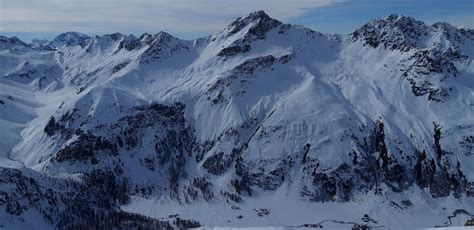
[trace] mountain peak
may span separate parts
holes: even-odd
[[[237,19],[228,26],[229,31],[228,36],[230,36],[240,31],[245,27],[251,24],[253,24],[249,30],[250,33],[254,35],[258,38],[261,39],[265,38],[265,33],[277,26],[283,23],[268,16],[264,11],[260,10],[243,16]]]
[[[106,34],[102,36],[102,37],[111,39],[115,41],[120,40],[120,39],[125,37],[127,36],[121,33],[117,32],[116,33]],[[100,38],[101,36],[96,35],[96,38]]]
[[[395,14],[392,14],[388,16],[386,16],[383,20],[385,21],[394,23],[401,20],[402,21],[416,21],[416,19],[402,15],[394,13]]]
[[[421,29],[422,28],[427,28],[427,25],[422,21],[420,21],[412,17],[395,14],[391,14],[383,20],[387,23],[385,24],[391,26],[400,28],[404,28],[408,27],[409,28],[413,28],[417,27]]]
[[[244,20],[249,20],[253,21],[258,20],[276,20],[272,18],[267,14],[267,13],[262,10],[259,10],[243,16],[239,19]]]
[[[174,38],[174,36],[164,31],[160,31],[154,35],[154,38],[157,39],[167,39]]]
[[[450,24],[446,22],[437,22],[433,24],[432,23],[431,27],[438,31],[446,33],[457,33],[458,29],[458,28],[453,26]]]
[[[250,23],[272,24],[282,24],[281,22],[275,19],[270,17],[267,13],[262,10],[260,10],[245,15],[236,19],[236,20],[229,25],[229,27],[235,27],[239,25],[244,26],[249,24]]]
[[[170,41],[176,39],[175,37],[168,33],[163,31],[161,31],[153,35],[151,35],[146,33],[141,36],[140,39],[141,40],[147,44],[149,45],[153,44],[157,44]]]
[[[54,43],[63,43],[68,45],[72,45],[81,44],[86,40],[91,39],[91,37],[87,35],[78,32],[70,31],[58,35],[54,40]]]
[[[420,37],[428,33],[429,27],[423,22],[410,17],[408,17],[396,14],[392,14],[382,19],[380,18],[370,20],[370,21],[355,31],[351,34],[354,41],[357,40],[362,39],[365,44],[375,48],[382,44],[386,47],[403,51],[406,51],[416,46],[417,43]]]
[[[388,16],[387,15],[384,19],[380,18],[373,19],[366,23],[363,27],[371,27],[379,29],[387,28],[394,29],[403,29],[401,30],[408,29],[417,27],[422,28],[426,28],[427,26],[424,22],[417,20],[413,17],[405,16],[397,14],[392,14]]]
[[[161,31],[152,36],[148,35],[141,41],[149,46],[147,50],[142,55],[141,63],[148,63],[159,60],[163,60],[167,58],[172,56],[173,54],[182,50],[188,50],[189,48],[183,41],[179,39],[164,31]]]
[[[15,45],[20,45],[25,46],[28,45],[17,37],[15,36],[11,37],[1,36],[0,34],[0,42],[9,43]]]

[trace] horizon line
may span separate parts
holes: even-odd
[[[79,30],[53,31],[37,31],[33,32],[17,31],[0,31],[0,36],[11,38],[15,37],[26,43],[30,43],[36,40],[46,40],[51,43],[55,38],[62,34],[69,33],[78,33],[87,36],[91,38],[96,37],[100,37],[108,35],[116,34],[120,34],[126,36],[133,36],[136,38],[146,34],[155,35],[161,33],[166,33],[172,36],[181,40],[188,41],[192,41],[208,37],[223,30],[232,24],[233,22],[251,14],[256,13],[261,11],[271,18],[279,21],[285,24],[288,24],[294,26],[301,26],[323,34],[330,35],[348,35],[352,33],[356,30],[360,28],[371,21],[379,19],[384,20],[393,15],[400,17],[405,17],[414,19],[414,20],[422,22],[426,25],[430,27],[438,23],[445,23],[449,25],[458,29],[462,29],[473,30],[473,28],[466,26],[458,26],[448,22],[442,21],[437,21],[430,24],[423,20],[418,19],[414,17],[402,14],[396,13],[392,13],[387,15],[383,17],[375,17],[370,19],[366,22],[359,26],[357,26],[348,33],[324,32],[316,30],[310,26],[294,23],[287,22],[283,22],[277,18],[269,16],[264,10],[257,10],[243,15],[234,19],[234,20],[230,22],[223,28],[214,32],[203,34],[205,33],[194,33],[197,35],[192,38],[182,38],[179,35],[175,36],[176,33],[170,32],[166,30],[160,30],[154,33],[150,33],[149,31],[141,32],[131,32],[129,33],[117,31],[113,32],[98,33],[90,32],[92,33],[82,32]],[[25,39],[21,34],[27,34],[31,37]],[[11,34],[9,36],[4,34]],[[38,35],[44,35],[42,37]]]

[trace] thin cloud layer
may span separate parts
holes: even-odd
[[[254,11],[263,9],[272,16],[283,20],[300,16],[309,10],[319,7],[327,6],[336,2],[338,0],[296,0],[292,1],[284,0],[247,0],[233,1],[211,0],[124,0],[17,0],[13,1],[0,1],[0,32],[60,32],[73,30],[88,33],[105,33],[118,31],[127,33],[164,30],[179,33],[209,33],[220,29],[238,16]]]

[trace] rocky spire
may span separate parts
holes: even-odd
[[[259,39],[264,39],[266,33],[277,26],[281,25],[282,22],[272,18],[263,11],[257,11],[246,15],[239,18],[233,22],[228,26],[228,37],[238,32],[250,24],[253,24],[249,30],[250,35],[255,35]]]

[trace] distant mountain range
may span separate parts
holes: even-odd
[[[285,24],[260,11],[238,18],[218,33],[191,41],[179,39],[165,32],[136,36],[117,33],[92,37],[76,32],[66,32],[49,41],[22,42],[18,37],[0,37],[0,226],[9,229],[67,228],[182,228],[202,226],[255,227],[259,226],[366,227],[406,228],[462,225],[474,212],[474,30],[454,27],[446,23],[436,23],[430,26],[413,18],[394,14],[382,19],[373,19],[349,35],[323,34],[302,26]]]

